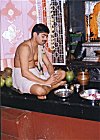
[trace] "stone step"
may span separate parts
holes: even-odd
[[[13,137],[19,138],[18,140],[26,139],[25,140],[28,138],[32,138],[33,133],[31,117],[31,112],[18,109],[9,108],[5,107],[7,108],[4,107],[4,109],[2,106],[1,111],[1,129],[3,134],[9,135]]]
[[[18,140],[18,138],[17,137],[13,137],[13,136],[7,134],[1,133],[1,140]]]

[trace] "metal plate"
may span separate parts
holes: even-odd
[[[100,90],[96,89],[87,89],[89,90],[85,90],[79,93],[80,97],[85,98],[83,99],[94,100],[100,100]]]
[[[59,90],[55,90],[54,93],[56,95],[63,98],[70,96],[73,92],[72,90],[68,89],[57,89]]]

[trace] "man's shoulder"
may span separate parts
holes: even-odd
[[[23,42],[17,47],[21,48],[26,47],[26,48],[30,48],[29,45],[30,47],[29,42],[29,40]]]

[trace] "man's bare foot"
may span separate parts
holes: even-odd
[[[60,84],[60,86],[62,86],[66,84],[66,81],[61,81]]]
[[[43,96],[37,96],[37,98],[42,100],[45,99],[46,99],[46,95],[41,95]]]
[[[51,89],[58,88],[56,87],[62,86],[67,83],[65,82],[67,81],[62,81],[54,85],[52,85]]]

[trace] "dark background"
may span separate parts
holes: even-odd
[[[69,17],[68,15],[69,19],[69,28],[72,27],[72,31],[75,32],[82,32],[85,36],[85,1],[81,0],[67,0],[69,7]]]

